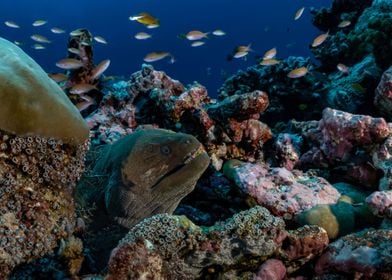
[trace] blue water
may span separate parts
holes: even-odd
[[[312,26],[309,6],[317,8],[330,6],[332,0],[164,0],[130,0],[126,1],[80,0],[0,0],[0,36],[12,41],[17,40],[24,42],[22,48],[29,54],[48,72],[60,72],[54,63],[65,57],[68,32],[81,27],[87,28],[95,35],[103,36],[108,41],[108,45],[95,44],[95,62],[110,58],[112,63],[105,75],[116,75],[128,77],[132,73],[140,69],[144,57],[148,52],[162,50],[171,52],[176,58],[175,64],[169,64],[168,59],[152,63],[156,69],[164,70],[171,76],[186,84],[197,81],[206,86],[212,96],[222,83],[224,77],[254,64],[256,55],[261,55],[270,48],[278,47],[278,58],[284,58],[290,55],[301,56],[310,56],[309,45],[320,32]],[[194,29],[207,32],[222,28],[227,34],[223,37],[209,36],[206,45],[192,49],[188,40],[178,38],[178,34],[182,34]],[[148,12],[160,19],[161,25],[158,29],[148,29],[139,23],[129,20],[129,16],[137,14],[144,11]],[[250,44],[255,52],[250,54],[247,60],[237,59],[229,62],[226,58],[236,46]],[[29,38],[33,34],[41,34],[53,41],[45,50],[37,50],[30,48],[34,42]],[[148,40],[137,40],[132,36],[141,31],[152,33],[153,37]],[[294,13],[302,6],[306,7],[304,14],[297,22],[293,20]],[[3,25],[6,20],[16,21],[22,28],[13,29]],[[49,29],[54,26],[66,29],[67,33],[61,34],[52,34]],[[38,19],[48,20],[48,24],[40,27],[33,27],[32,22]]]

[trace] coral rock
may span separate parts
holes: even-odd
[[[275,259],[270,259],[268,260],[262,264],[257,273],[254,277],[253,280],[282,280],[285,278],[286,274],[286,268],[283,263],[279,260]]]
[[[339,199],[340,195],[338,191],[324,179],[320,177],[313,177],[296,170],[292,172],[284,168],[268,168],[258,164],[245,163],[234,168],[234,173],[235,182],[241,190],[255,199],[259,205],[263,206],[270,210],[275,215],[282,216],[290,220],[293,215],[319,204],[335,203]]]
[[[361,115],[354,115],[344,112],[328,108],[323,111],[323,117],[320,123],[320,128],[322,132],[324,144],[322,144],[321,149],[328,159],[346,161],[356,146],[367,146],[382,142],[389,135],[390,131],[389,127],[385,120],[381,118],[373,118],[369,116]]]
[[[390,279],[392,276],[392,258],[391,254],[392,242],[392,230],[374,230],[370,229],[343,237],[329,245],[326,252],[321,256],[316,265],[315,270],[317,274],[331,273],[335,272],[348,274],[352,276],[361,276],[365,279]]]
[[[375,105],[380,112],[381,113],[390,120],[392,119],[392,67],[389,68],[389,69],[385,71],[377,88],[376,87],[374,102]]]
[[[380,192],[375,192],[369,196],[366,200],[366,202],[374,214],[378,216],[384,216],[389,218],[392,219],[392,191],[382,191]]]
[[[0,55],[2,58],[2,66],[0,71],[0,75],[2,82],[0,86],[0,98],[1,102],[0,113],[0,128],[6,131],[19,135],[33,135],[57,139],[78,144],[82,144],[88,139],[89,131],[80,114],[61,89],[55,82],[51,80],[41,67],[18,47],[7,40],[0,38]]]

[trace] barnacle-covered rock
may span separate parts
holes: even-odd
[[[321,253],[328,243],[328,237],[323,229],[315,227],[306,227],[288,234],[284,229],[284,223],[282,219],[273,216],[264,208],[258,206],[249,210],[238,213],[228,220],[220,222],[210,227],[198,227],[183,216],[174,216],[162,214],[146,219],[131,229],[112,253],[109,268],[109,276],[115,279],[119,270],[123,276],[144,271],[148,266],[158,255],[163,263],[159,263],[159,276],[163,278],[167,277],[171,279],[190,279],[212,277],[238,276],[240,272],[256,270],[264,261],[275,256],[285,259],[285,264],[293,271],[297,269],[292,263],[304,263]],[[142,252],[139,257],[132,248],[144,246]],[[142,262],[147,265],[139,268],[132,264]]]
[[[84,169],[84,157],[86,149],[85,145],[74,146],[55,139],[36,136],[29,136],[23,137],[0,131],[0,206],[1,210],[0,221],[0,275],[4,277],[17,265],[43,256],[57,246],[57,241],[62,238],[66,238],[73,231],[74,221],[74,212],[73,193],[75,184],[79,179]]]

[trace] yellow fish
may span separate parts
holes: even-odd
[[[326,40],[329,35],[329,31],[325,33],[320,35],[314,39],[312,43],[312,47],[317,47],[321,45]]]
[[[289,72],[287,75],[288,78],[298,78],[302,77],[306,75],[308,71],[307,67],[299,67],[301,68],[297,68]]]
[[[271,59],[275,57],[277,53],[277,49],[275,48],[273,48],[269,50],[264,54],[263,59]]]
[[[259,64],[263,66],[270,66],[275,65],[280,63],[280,61],[275,59],[263,59]]]
[[[146,12],[142,12],[134,16],[130,16],[129,19],[132,21],[137,21],[137,22],[147,26],[154,26],[158,27],[160,24],[159,19]]]

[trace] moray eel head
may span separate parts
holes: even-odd
[[[182,198],[192,191],[197,181],[208,166],[209,158],[200,142],[191,135],[160,129],[145,129],[136,132],[116,143],[116,147],[112,147],[111,154],[116,155],[115,161],[111,160],[113,174],[106,192],[106,209],[115,218],[117,222],[126,227],[130,227],[144,218],[159,213],[172,213]],[[115,162],[122,163],[116,166]]]

